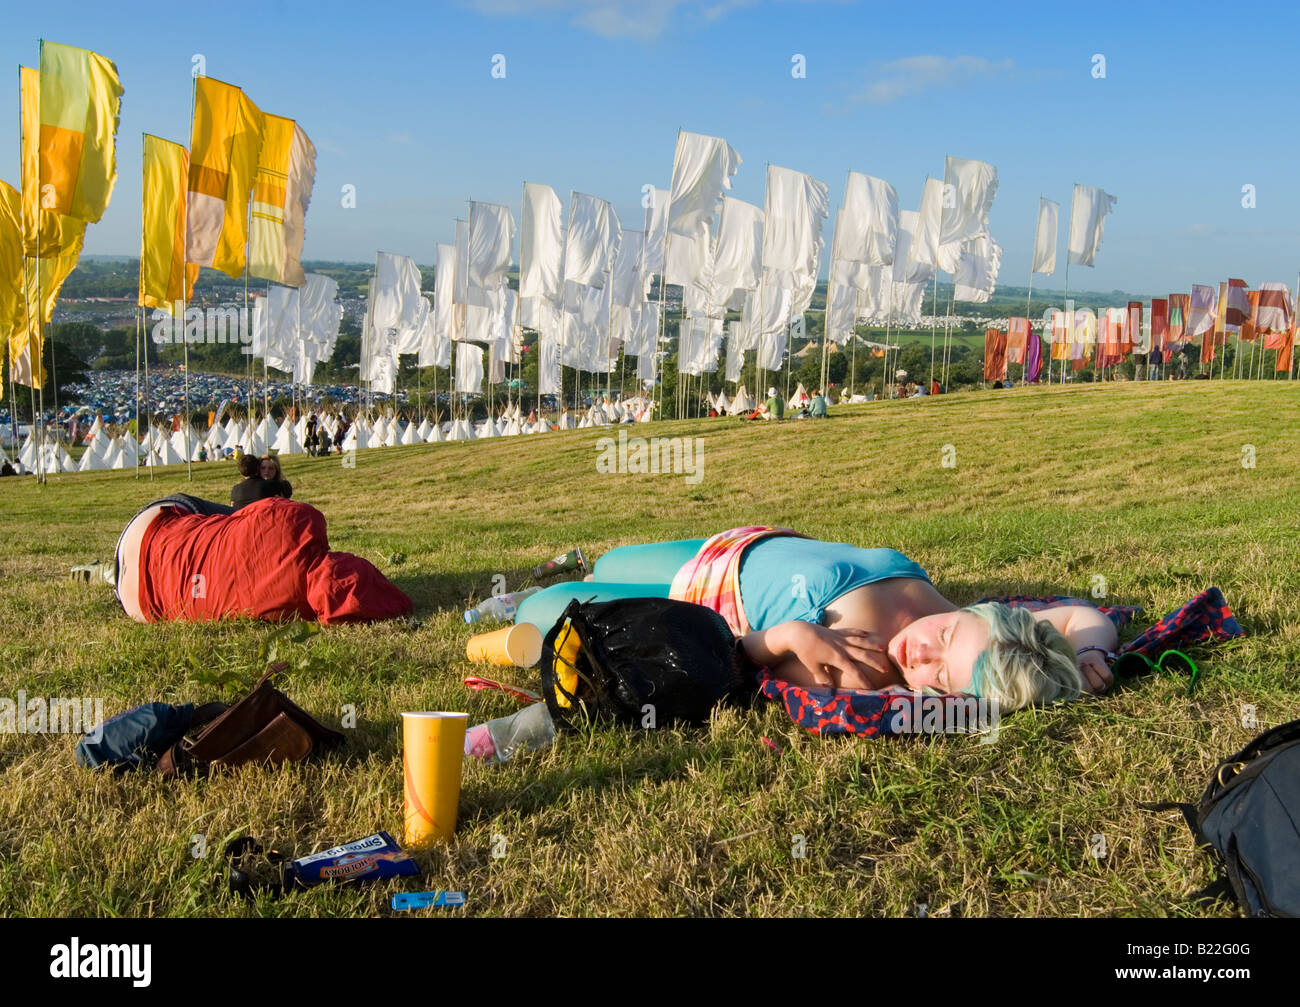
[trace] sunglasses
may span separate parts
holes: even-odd
[[[1191,675],[1186,695],[1191,694],[1200,676],[1199,669],[1193,660],[1181,651],[1172,649],[1164,652],[1154,661],[1143,654],[1136,652],[1130,652],[1120,655],[1111,666],[1112,673],[1117,677],[1129,679],[1153,672],[1162,672]]]

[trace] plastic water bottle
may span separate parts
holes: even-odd
[[[464,622],[471,624],[483,621],[509,621],[514,619],[518,606],[524,599],[542,589],[536,586],[521,591],[489,597],[474,608],[464,611]]]

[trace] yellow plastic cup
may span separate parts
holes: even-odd
[[[418,848],[449,840],[454,834],[458,812],[464,745],[468,714],[453,712],[403,712],[403,754],[405,809],[405,839],[407,847]]]
[[[469,660],[475,662],[484,662],[500,665],[513,665],[526,668],[535,666],[540,660],[543,642],[543,636],[540,630],[530,623],[521,623],[491,632],[475,635],[467,642],[466,653]]]

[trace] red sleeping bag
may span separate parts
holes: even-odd
[[[324,516],[312,506],[281,498],[265,498],[228,515],[202,516],[167,507],[154,518],[143,536],[140,555],[139,602],[145,621],[177,620],[200,621],[244,616],[273,621],[300,618],[324,624],[388,619],[412,612],[412,601],[369,562],[354,555],[329,551]]]

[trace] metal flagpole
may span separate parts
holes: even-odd
[[[1032,301],[1032,288],[1033,282],[1037,233],[1037,221],[1035,222],[1034,244],[1031,248],[1031,266],[1029,276],[1028,295],[1026,309],[1026,348],[1024,352],[1022,368],[1022,385],[1027,384],[1027,358],[1028,354],[1027,347],[1030,314]],[[1043,197],[1040,192],[1040,208]]]
[[[271,333],[271,283],[268,279],[267,286],[267,294],[266,317],[267,321],[265,341],[263,347],[263,368],[264,416],[269,428],[270,413],[269,408],[269,367],[267,357],[269,352]],[[270,454],[269,435],[265,453]],[[250,203],[250,217],[251,215],[251,201]]]
[[[40,238],[41,208],[38,200],[35,220],[33,225],[37,238],[34,279],[36,287],[35,322],[34,330],[29,327],[28,340],[28,355],[32,373],[33,386],[38,385],[39,415],[36,419],[38,460],[37,465],[37,480],[39,484],[46,484],[44,441],[44,409],[43,396],[44,312],[40,271]],[[40,165],[41,158],[37,156],[37,191],[38,195],[42,192]],[[40,92],[38,87],[36,98],[38,124],[39,116]],[[43,39],[38,42],[38,66],[43,47]],[[35,353],[31,345],[33,330],[36,336]],[[33,410],[35,416],[35,404]]]
[[[888,287],[885,350],[883,359],[882,382],[882,398],[889,381],[889,357],[892,340],[892,324],[893,320],[892,307],[892,298],[894,286],[892,265],[891,264],[888,282]],[[898,350],[894,350],[894,363],[896,368],[898,358]]]
[[[937,279],[938,267],[934,268],[934,279],[932,299],[932,337],[930,375],[928,380],[933,383],[935,359],[935,345],[937,322]]]
[[[137,305],[137,327],[135,344],[136,382],[134,409],[137,431],[139,427],[139,418],[141,414],[140,405],[140,358],[143,324],[143,306]],[[138,463],[135,467],[135,479],[139,479],[139,468]]]
[[[152,431],[151,392],[148,363],[148,342],[147,337],[142,340],[144,363],[144,403],[146,423],[145,432],[150,444],[152,443]],[[139,462],[139,413],[137,413],[137,428],[135,442],[135,463],[138,470]],[[148,465],[150,482],[153,480],[154,474],[150,456],[146,455]],[[174,334],[176,320],[174,314],[170,323],[171,330]],[[141,323],[143,325],[143,307],[139,308]],[[176,303],[172,304],[172,311],[176,311]],[[182,295],[185,288],[182,284]]]
[[[1068,358],[1073,340],[1074,325],[1073,312],[1069,310],[1069,252],[1067,246],[1067,260],[1065,266],[1065,291],[1063,309],[1066,313],[1067,327],[1066,331],[1067,337],[1065,353],[1065,357],[1062,361],[1061,376],[1060,380],[1063,385],[1065,378],[1065,365]],[[1049,356],[1049,386],[1051,382],[1051,361]]]
[[[951,347],[951,326],[952,314],[955,302],[955,278],[950,298],[950,302],[945,321],[945,344],[944,359],[941,382],[943,387],[947,388],[949,384],[949,374]]]

